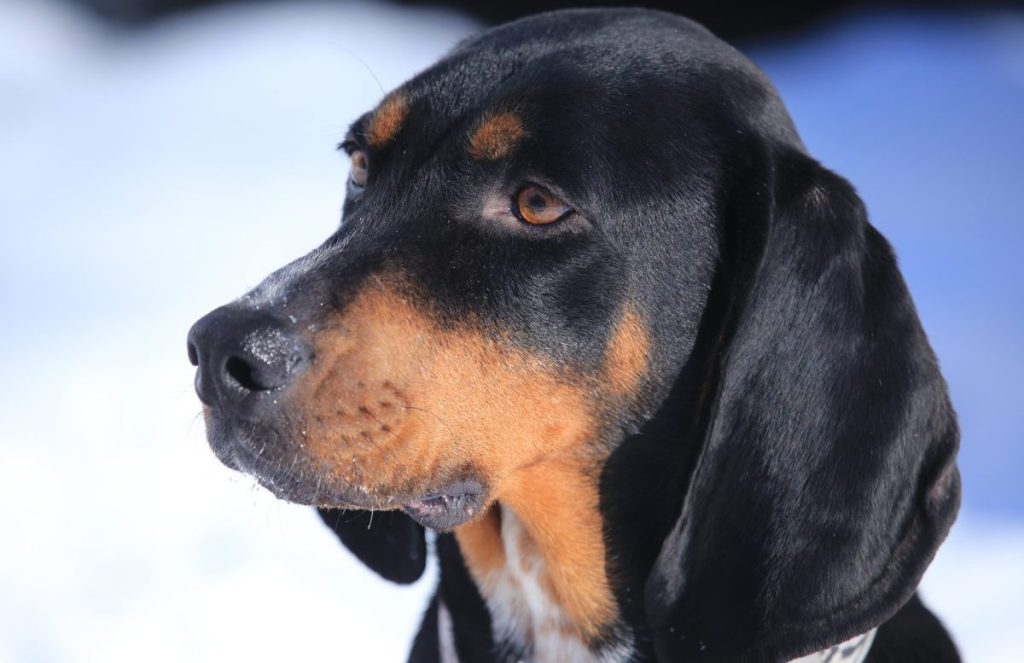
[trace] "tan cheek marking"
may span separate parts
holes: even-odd
[[[469,471],[488,482],[495,498],[517,515],[528,535],[519,552],[543,560],[542,588],[568,617],[581,640],[592,640],[616,620],[617,612],[605,569],[605,552],[596,477],[602,459],[595,453],[598,413],[587,381],[560,373],[544,361],[481,333],[471,321],[442,327],[411,300],[400,283],[385,276],[361,291],[328,330],[320,332],[314,366],[294,395],[295,427],[301,430],[302,452],[322,469],[325,481],[361,489],[380,508],[396,508],[404,496],[415,497]],[[484,593],[495,586],[506,560],[498,507],[493,503],[481,517],[455,530],[469,570]],[[638,315],[627,309],[609,343],[605,374],[617,392],[635,387],[646,368],[648,339]]]
[[[376,110],[368,122],[366,136],[369,143],[372,147],[380,148],[392,140],[401,128],[408,113],[408,103],[404,94],[396,91],[387,97]]]
[[[475,158],[481,160],[494,160],[503,158],[510,154],[522,139],[527,135],[521,118],[516,113],[504,112],[489,115],[480,124],[471,135],[469,147],[471,155]]]
[[[545,362],[485,336],[466,323],[457,329],[441,328],[393,287],[377,284],[361,292],[347,308],[334,329],[321,332],[314,367],[292,396],[306,456],[325,472],[325,478],[381,497],[380,508],[395,507],[386,498],[413,497],[472,471],[496,487],[516,468],[581,447],[593,438],[594,420],[584,387],[566,382]]]
[[[598,492],[595,470],[601,461],[581,454],[575,456],[549,457],[540,462],[520,469],[508,478],[498,496],[499,501],[518,516],[528,534],[517,541],[520,559],[543,559],[545,590],[571,620],[571,625],[555,622],[540,626],[586,642],[601,636],[605,628],[617,620],[617,609],[607,574],[602,520],[598,506]],[[629,395],[638,388],[649,367],[650,357],[650,337],[642,318],[632,306],[627,305],[608,344],[602,382],[614,398]],[[488,590],[498,587],[504,565],[512,562],[505,559],[499,516],[469,524],[456,529],[456,535],[471,573],[488,599]]]
[[[628,395],[635,391],[648,369],[650,360],[650,338],[643,321],[632,307],[627,306],[616,328],[607,350],[605,377],[613,392],[618,395]]]

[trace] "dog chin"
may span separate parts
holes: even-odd
[[[209,445],[219,460],[230,469],[250,475],[262,486],[278,498],[291,503],[337,509],[387,510],[400,509],[423,526],[438,530],[448,530],[476,518],[486,508],[487,490],[481,482],[470,478],[457,480],[419,494],[377,496],[352,488],[342,488],[323,480],[322,474],[282,452],[287,446],[282,444],[276,431],[268,427],[245,426],[228,421],[207,410],[205,418]]]
[[[208,443],[215,455],[228,468],[251,476],[277,498],[297,504],[352,508],[370,508],[360,503],[366,501],[337,488],[324,481],[321,473],[313,470],[309,464],[288,454],[288,444],[282,442],[282,436],[272,427],[230,421],[207,410],[205,417]]]
[[[466,479],[449,484],[440,490],[431,492],[405,503],[402,508],[405,513],[423,526],[437,530],[448,530],[471,520],[480,514],[486,506],[487,492],[482,484],[472,479]]]

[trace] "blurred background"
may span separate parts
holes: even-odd
[[[256,284],[267,272],[317,245],[337,224],[348,164],[333,150],[349,122],[468,33],[551,3],[432,5],[425,2],[203,2],[199,0],[0,0],[0,363],[7,372],[0,393],[0,661],[402,660],[434,580],[433,572],[410,589],[389,585],[360,566],[306,508],[286,505],[220,465],[206,446],[185,351],[185,332],[198,316]],[[965,3],[759,2],[693,0],[672,8],[705,22],[760,64],[777,85],[813,155],[855,183],[875,224],[891,240],[947,377],[960,418],[965,499],[959,522],[925,578],[922,592],[962,646],[967,661],[1020,661],[1024,645],[1024,173],[1024,11],[1008,6]]]

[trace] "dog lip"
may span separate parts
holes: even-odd
[[[344,485],[332,480],[320,481],[308,465],[286,471],[288,454],[283,452],[276,428],[264,426],[250,432],[245,430],[256,424],[236,415],[232,416],[208,405],[206,414],[208,442],[218,459],[228,468],[248,475],[278,498],[292,503],[331,508],[373,510],[401,509],[423,525],[435,529],[446,530],[470,520],[482,511],[488,491],[480,481],[468,478],[457,480],[420,494],[402,491],[389,495],[375,494],[351,485]],[[253,441],[257,438],[266,438],[259,452]]]
[[[337,508],[381,508],[373,504],[362,495],[338,488],[325,482],[304,481],[284,469],[285,465],[281,458],[270,458],[256,450],[248,437],[235,430],[218,431],[211,443],[214,453],[223,464],[229,468],[250,476],[277,498],[296,504]]]
[[[448,497],[476,495],[480,495],[485,492],[484,487],[478,482],[473,480],[465,479],[447,485],[439,490],[427,493],[422,496],[418,501],[427,501],[440,499]]]
[[[403,504],[402,509],[415,520],[426,527],[441,530],[450,529],[467,521],[479,514],[485,501],[486,491],[483,485],[475,480],[465,479],[447,485],[439,490],[429,492],[418,498]]]

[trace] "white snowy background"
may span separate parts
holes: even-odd
[[[0,455],[0,661],[401,661],[434,580],[433,570],[412,589],[389,585],[358,564],[307,509],[283,504],[220,465],[206,447],[184,346],[185,333],[195,318],[257,283],[268,271],[314,246],[336,225],[347,167],[333,149],[349,122],[376,103],[383,93],[427,65],[477,26],[453,13],[365,4],[272,3],[205,10],[132,32],[113,31],[69,6],[42,0],[0,0]],[[964,509],[952,535],[925,578],[922,593],[950,627],[970,662],[1020,662],[1024,644],[1024,404],[1020,382],[1024,369],[1024,13],[1000,12],[931,15],[869,14],[831,23],[793,42],[744,45],[776,82],[813,154],[857,185],[877,225],[892,240],[952,389],[963,427]]]

